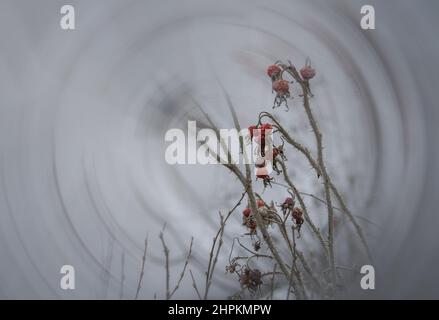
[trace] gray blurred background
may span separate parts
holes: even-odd
[[[285,0],[257,1],[147,0],[40,1],[0,0],[0,298],[132,299],[135,294],[145,236],[150,238],[145,276],[139,298],[164,298],[163,252],[157,235],[167,221],[166,238],[171,249],[172,282],[176,282],[191,236],[195,239],[191,266],[200,282],[211,240],[218,226],[218,211],[230,209],[241,195],[239,185],[228,172],[217,166],[168,166],[164,160],[164,134],[169,128],[185,127],[187,119],[201,119],[193,101],[200,103],[222,128],[232,127],[221,86],[227,91],[236,106],[239,118],[244,126],[254,123],[258,113],[271,108],[273,98],[265,71],[266,66],[278,59],[289,59],[300,67],[309,56],[318,73],[313,82],[313,106],[324,133],[328,168],[347,199],[353,212],[374,224],[361,220],[372,248],[377,279],[375,291],[357,292],[352,298],[439,298],[439,223],[437,194],[439,170],[438,147],[438,103],[436,98],[439,80],[438,59],[439,2],[434,0],[411,1]],[[298,99],[294,100],[289,114],[280,109],[274,112],[303,143],[311,145],[313,141]],[[210,298],[225,298],[238,289],[237,283],[223,275],[228,252],[220,260]],[[309,181],[310,169],[299,155],[290,155],[291,171],[303,191],[318,194],[317,186]],[[59,289],[60,269],[63,264],[72,264],[76,271],[76,290],[68,291]],[[65,31],[60,28],[60,6],[70,4],[76,8],[76,31]],[[365,31],[360,28],[360,7],[366,4],[375,5],[377,29]],[[190,279],[186,276],[175,298],[195,298]],[[232,234],[242,233],[238,214],[227,229],[226,245]],[[343,262],[346,243],[338,238],[336,256]],[[274,187],[266,193],[279,201],[286,195]],[[311,203],[315,218],[324,229],[324,219],[317,214],[319,206]]]

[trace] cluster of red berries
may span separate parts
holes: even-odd
[[[294,197],[287,197],[284,202],[280,205],[283,215],[285,215],[292,211],[294,209],[295,201],[293,198]]]
[[[276,96],[273,108],[279,106],[284,102],[288,108],[286,99],[290,97],[290,93],[289,88],[290,83],[286,80],[282,79],[282,69],[277,65],[270,65],[267,69],[267,74],[270,78],[272,82],[272,91],[276,92]]]
[[[291,216],[300,235],[300,231],[301,227],[304,222],[303,213],[302,209],[298,207],[295,207],[295,201],[293,196],[291,197],[287,197],[284,201],[280,206],[282,212],[284,216],[287,215],[291,214]]]
[[[248,207],[247,207],[242,211],[243,217],[243,225],[245,225],[249,230],[251,235],[255,234],[256,232],[257,224],[253,215],[252,210]],[[259,199],[257,201],[257,207],[260,208],[265,207],[265,203],[263,200]]]
[[[290,98],[290,82],[282,78],[283,71],[279,65],[274,64],[268,67],[266,73],[270,78],[272,82],[272,89],[276,94],[274,103],[273,108],[278,107],[284,102],[288,111],[287,98]],[[300,70],[300,74],[303,80],[307,82],[315,76],[316,72],[311,66],[309,61],[307,61],[306,65]]]

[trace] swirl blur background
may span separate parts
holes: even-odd
[[[376,272],[376,291],[356,292],[358,298],[439,298],[439,217],[437,213],[439,112],[437,98],[439,44],[435,31],[439,29],[439,1],[411,1],[283,0],[261,1],[144,0],[41,1],[1,0],[0,5],[0,156],[0,298],[134,298],[146,234],[149,242],[145,276],[139,298],[164,298],[163,252],[157,235],[166,221],[166,238],[171,251],[173,284],[179,275],[190,238],[194,237],[194,256],[191,267],[200,281],[211,241],[218,225],[218,211],[232,208],[241,194],[239,184],[220,166],[170,166],[164,160],[164,133],[171,128],[185,128],[188,119],[201,119],[194,102],[201,104],[222,129],[233,125],[226,106],[223,87],[235,105],[241,122],[244,126],[254,123],[259,112],[271,108],[273,98],[265,67],[278,59],[289,59],[300,68],[309,56],[318,73],[313,82],[313,106],[324,134],[328,167],[356,215],[361,216],[373,253]],[[280,108],[274,112],[303,143],[312,145],[313,141],[298,99],[294,99],[289,113]],[[311,171],[300,156],[291,155],[289,168],[304,191],[317,194],[316,186],[308,181]],[[218,273],[211,298],[225,298],[236,290],[237,284],[223,275],[227,256],[218,262]],[[65,31],[60,28],[60,6],[72,4],[76,11],[76,31]],[[60,290],[60,267],[66,264],[74,265],[76,272],[76,290]],[[360,8],[366,4],[375,5],[376,30],[362,30]],[[194,298],[190,278],[186,276],[175,298]],[[231,234],[242,232],[237,214],[228,230]],[[285,194],[278,188],[267,192],[279,201]],[[343,261],[342,238],[336,257]]]

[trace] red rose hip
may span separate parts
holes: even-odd
[[[285,94],[289,93],[289,85],[288,81],[284,80],[277,80],[273,82],[273,86],[272,86],[274,91],[280,94]]]
[[[281,70],[278,66],[274,65],[270,65],[267,69],[267,74],[270,78],[274,79],[273,78],[280,74]]]
[[[316,73],[314,69],[309,66],[304,66],[300,71],[300,73],[302,77],[304,80],[308,80],[312,79],[315,75]]]
[[[248,217],[249,217],[251,213],[251,209],[249,208],[245,208],[243,211],[243,216]]]

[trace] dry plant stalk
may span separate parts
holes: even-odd
[[[270,112],[263,112],[258,116],[257,124],[248,128],[250,140],[254,141],[255,135],[265,165],[265,154],[270,154],[273,169],[278,175],[282,174],[285,184],[276,181],[268,174],[257,171],[256,180],[261,179],[265,189],[273,183],[285,187],[290,196],[280,205],[283,216],[279,214],[273,203],[269,205],[253,191],[253,182],[249,161],[245,161],[244,172],[235,163],[221,163],[236,176],[241,183],[247,195],[248,205],[243,212],[243,224],[248,228],[250,237],[259,239],[252,245],[260,247],[262,242],[267,248],[268,255],[259,254],[239,243],[251,255],[247,256],[238,255],[230,259],[226,271],[238,276],[241,286],[254,296],[259,291],[263,274],[258,270],[250,267],[248,262],[254,258],[267,257],[280,269],[280,274],[284,276],[288,283],[287,298],[288,300],[292,291],[297,299],[307,299],[310,295],[330,298],[335,297],[342,280],[337,271],[334,243],[334,210],[338,209],[333,206],[334,197],[341,207],[341,212],[346,215],[353,226],[369,258],[370,254],[363,232],[329,175],[326,168],[323,151],[323,138],[310,104],[311,92],[310,81],[316,74],[308,59],[305,66],[299,71],[290,63],[277,62],[267,68],[267,73],[272,81],[272,88],[276,95],[273,108],[285,105],[288,112],[288,99],[291,98],[290,89],[291,82],[284,79],[284,74],[288,74],[300,87],[303,106],[315,138],[317,155],[313,156],[309,149],[295,140],[275,117]],[[285,142],[304,155],[316,173],[317,178],[323,182],[325,201],[313,196],[324,203],[327,211],[327,221],[328,231],[326,238],[312,220],[301,193],[288,174],[286,165]],[[322,248],[323,256],[330,274],[329,280],[324,276],[317,276],[303,254],[297,247],[296,241],[300,238],[302,224],[306,224]],[[269,231],[272,226],[277,226],[280,234],[284,240],[291,259],[290,266],[286,260],[285,255],[281,254],[279,244],[275,244]],[[240,133],[241,128],[231,99],[222,88],[236,128]],[[224,152],[230,157],[229,151],[219,136],[219,130],[205,112],[200,108],[207,119],[210,128],[216,132]],[[283,144],[269,149],[267,136],[273,133],[278,135]],[[240,137],[240,152],[246,158],[243,137]],[[220,162],[219,156],[213,151],[209,150],[210,154]],[[264,119],[268,119],[272,123],[263,123]],[[278,272],[267,273],[274,277]],[[243,266],[239,263],[243,260],[247,261]],[[295,206],[296,198],[300,206]],[[223,233],[223,222],[220,229]],[[292,223],[287,219],[291,217]],[[291,236],[287,230],[291,230]]]
[[[174,294],[178,289],[184,277],[191,255],[192,255],[193,237],[191,239],[188,252],[186,256],[183,268],[180,274],[176,284],[174,288],[170,291],[170,264],[169,257],[170,251],[167,245],[164,236],[164,232],[166,227],[166,223],[162,230],[159,234],[159,238],[162,244],[165,257],[165,271],[166,279],[165,286],[166,300],[170,300]]]
[[[137,300],[141,288],[141,284],[143,279],[144,274],[144,270],[146,258],[148,243],[148,235],[145,239],[144,244],[144,250],[142,258],[141,269],[137,287],[135,298],[135,300]]]
[[[214,273],[223,244],[223,237],[226,223],[247,196],[247,206],[242,212],[243,225],[247,231],[243,236],[234,236],[229,255],[229,263],[226,267],[226,272],[236,276],[242,289],[231,297],[241,299],[248,293],[251,298],[266,296],[267,299],[274,299],[275,284],[285,284],[287,301],[293,294],[296,299],[323,298],[336,298],[344,280],[338,271],[346,268],[337,265],[336,260],[334,237],[334,211],[336,210],[345,215],[353,226],[369,259],[370,254],[363,231],[349,209],[326,169],[323,148],[323,137],[309,101],[313,96],[311,90],[310,81],[316,74],[308,59],[305,65],[299,72],[290,61],[284,63],[279,61],[268,67],[267,74],[272,82],[272,88],[276,95],[274,101],[273,109],[284,105],[288,111],[288,99],[292,98],[290,92],[291,83],[297,83],[301,91],[302,104],[315,139],[317,154],[313,155],[309,148],[300,143],[291,135],[274,115],[265,111],[259,114],[256,124],[248,128],[249,141],[257,142],[260,156],[256,161],[256,179],[253,180],[252,168],[247,157],[244,137],[239,137],[240,154],[245,158],[243,169],[231,161],[231,155],[220,135],[220,130],[199,104],[193,100],[208,122],[203,126],[214,130],[220,142],[220,147],[229,161],[225,163],[216,152],[204,145],[212,157],[233,173],[241,184],[244,191],[236,204],[225,217],[220,213],[220,226],[213,239],[204,279],[204,293],[200,291],[193,273],[189,270],[193,287],[199,299],[207,299],[212,283]],[[323,183],[324,200],[314,195],[302,192],[287,172],[286,144],[302,154],[315,172],[316,178]],[[163,229],[159,234],[165,257],[166,285],[166,299],[170,299],[179,288],[188,266],[192,250],[193,238],[191,242],[185,263],[174,290],[170,291],[170,277],[169,250],[163,235]],[[303,196],[308,196],[323,203],[326,207],[328,232],[325,236],[311,218],[310,211]],[[273,201],[266,201],[254,191],[254,186],[261,179],[265,189],[273,184],[283,187],[288,196],[278,206]],[[311,238],[316,240],[321,251],[316,259],[315,253],[299,250],[303,232],[308,232]],[[232,102],[225,89],[222,88],[236,130],[241,133],[241,127]],[[266,261],[271,267],[269,272],[263,273],[253,265],[254,260]],[[137,300],[143,275],[147,241],[142,262],[142,268],[136,295]],[[270,163],[278,178],[275,180],[273,176],[263,170],[266,166],[266,162]],[[271,134],[283,142],[279,145],[271,144]],[[261,289],[264,277],[271,277],[267,288]],[[293,81],[284,80],[284,75],[288,75]],[[338,202],[340,208],[334,207],[334,201]],[[241,239],[247,240],[251,245],[243,243]],[[275,242],[273,236],[282,240]],[[306,231],[302,230],[303,225],[307,226]]]

